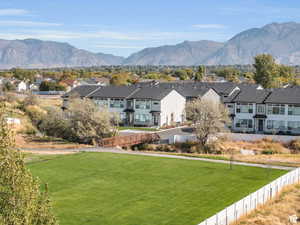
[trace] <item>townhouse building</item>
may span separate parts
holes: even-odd
[[[122,124],[128,126],[155,126],[159,127],[168,125],[184,123],[185,119],[185,109],[186,101],[197,98],[202,98],[219,103],[221,98],[212,88],[202,87],[190,87],[190,86],[178,88],[173,85],[152,84],[153,85],[141,85],[119,86],[109,86],[87,85],[77,87],[63,96],[64,102],[63,107],[67,108],[68,99],[73,95],[76,95],[82,98],[90,98],[101,108],[105,108],[111,112],[119,115]]]
[[[293,134],[295,135],[300,134],[300,88],[283,88],[260,90],[249,88],[241,91],[238,91],[226,99],[224,102],[228,109],[233,122],[232,125],[232,130],[238,132],[268,133],[271,134]]]

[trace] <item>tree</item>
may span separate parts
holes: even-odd
[[[181,70],[176,70],[174,74],[175,74],[175,76],[180,78],[180,80],[188,80],[189,79],[188,72],[187,74],[186,70],[180,69]]]
[[[220,77],[222,77],[229,81],[235,82],[239,82],[240,71],[232,67],[224,67],[226,68],[219,69],[215,71],[215,74]]]
[[[245,72],[243,75],[246,80],[246,82],[251,83],[255,83],[254,77],[254,73],[252,72]]]
[[[118,86],[123,85],[127,85],[131,83],[132,82],[132,78],[130,74],[128,73],[119,73],[112,75],[112,76],[110,80],[110,84],[112,85],[116,85]]]
[[[206,70],[205,66],[201,65],[198,67],[198,70],[195,75],[195,80],[200,81],[206,76]]]
[[[0,210],[0,224],[7,225],[54,225],[58,224],[51,211],[52,211],[51,203],[48,197],[47,186],[45,191],[40,191],[40,186],[38,180],[34,178],[26,167],[24,161],[23,156],[20,152],[13,149],[14,141],[13,134],[7,125],[5,104],[1,103],[0,106]]]
[[[197,99],[187,103],[186,108],[186,113],[187,119],[193,121],[195,128],[196,136],[201,145],[205,148],[207,147],[209,142],[209,138],[215,135],[221,131],[225,124],[229,123],[230,121],[226,107],[222,104],[217,103],[209,101],[205,99]]]
[[[57,108],[50,108],[47,113],[42,120],[39,124],[38,129],[42,132],[49,136],[59,137],[67,140],[82,143],[93,143],[98,141],[102,139],[102,138],[114,136],[117,131],[116,126],[118,123],[118,117],[114,114],[109,112],[105,109],[100,109],[91,100],[87,99],[74,98],[70,100],[66,110],[62,111],[61,109]]]
[[[254,79],[256,83],[260,84],[265,88],[271,88],[275,86],[275,79],[278,75],[277,64],[276,66],[275,59],[271,56],[273,55],[265,54],[260,54],[262,55],[257,55],[255,58],[255,62],[253,65],[256,70],[254,74]]]
[[[65,91],[66,89],[67,88],[63,85],[59,83],[48,81],[43,81],[40,85],[39,90],[42,91]]]

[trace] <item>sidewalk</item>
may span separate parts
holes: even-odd
[[[73,152],[104,152],[120,154],[141,155],[146,156],[159,157],[166,158],[181,159],[199,161],[228,164],[232,163],[234,165],[238,165],[256,167],[274,169],[286,170],[290,171],[295,169],[295,167],[278,166],[274,165],[269,165],[252,163],[238,162],[234,161],[232,162],[225,160],[218,160],[214,159],[200,158],[184,156],[180,156],[164,154],[156,153],[152,153],[133,151],[129,151],[121,150],[117,148],[107,148],[93,147],[91,148],[69,149],[42,149],[44,150],[36,149],[20,149],[20,150],[37,151],[41,152],[42,151],[53,151],[53,152],[57,151],[62,152],[60,151]]]

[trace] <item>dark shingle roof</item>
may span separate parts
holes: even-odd
[[[142,87],[144,88],[140,88],[130,96],[130,98],[139,99],[151,99],[160,100],[162,99],[170,93],[170,92],[175,89],[168,88],[158,87]]]
[[[274,89],[272,92],[265,101],[265,103],[273,103],[292,104],[300,104],[300,89],[298,88],[283,88],[279,89]]]
[[[220,96],[224,92],[227,94],[231,93],[232,91],[236,86],[232,85],[232,83],[228,84],[221,83],[215,82],[216,83],[208,82],[197,82],[193,81],[185,82],[174,81],[170,82],[152,82],[138,83],[136,86],[144,88],[145,87],[155,87],[171,89],[175,89],[177,92],[186,97],[198,97],[203,95],[210,89],[212,89],[216,91]]]
[[[231,99],[231,102],[251,103],[256,103],[260,104],[264,102],[267,97],[269,96],[270,92],[270,90],[265,90],[267,89],[261,90],[259,90],[251,88],[249,89],[241,90],[235,97]]]
[[[134,86],[106,86],[102,87],[89,96],[94,98],[97,97],[103,98],[107,97],[114,98],[127,98],[131,95],[136,91],[138,90],[138,88]]]
[[[74,88],[73,89],[62,96],[63,98],[68,97],[69,97],[74,94],[78,94],[80,97],[84,97],[88,96],[88,95],[96,90],[102,86],[96,85],[80,85],[82,86],[78,86]]]

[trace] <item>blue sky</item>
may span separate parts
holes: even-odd
[[[127,56],[132,53],[147,47],[153,47],[168,44],[175,44],[187,40],[205,40],[226,41],[239,32],[254,27],[259,27],[272,22],[287,22],[291,21],[300,22],[300,0],[294,0],[184,0],[83,0],[5,0],[1,0],[0,5],[0,38],[7,39],[18,39],[31,38],[67,42],[77,47],[96,52],[111,53],[117,55]]]

